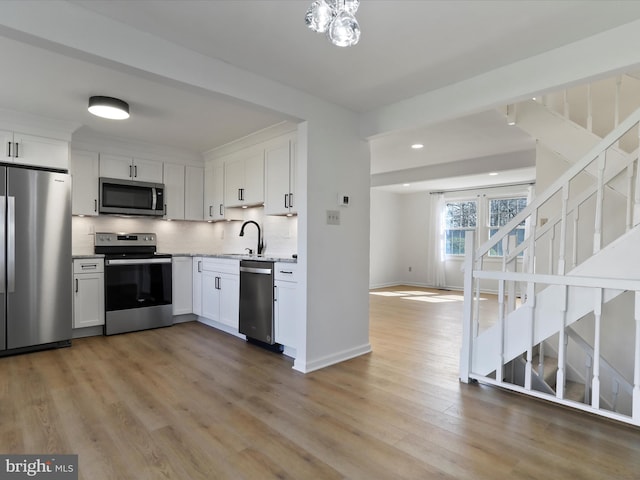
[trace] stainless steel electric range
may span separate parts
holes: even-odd
[[[109,335],[160,327],[169,326],[173,324],[172,309],[172,270],[171,255],[156,254],[156,233],[95,233],[95,254],[105,254],[105,308],[106,312],[104,334]]]

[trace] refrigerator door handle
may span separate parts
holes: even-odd
[[[8,200],[7,225],[7,270],[8,292],[12,294],[15,290],[15,197],[9,195]]]
[[[4,232],[6,216],[6,206],[5,202],[1,202],[0,205],[0,272],[4,272],[6,267],[5,246],[5,232]],[[0,275],[0,293],[6,293],[6,287],[4,275]]]

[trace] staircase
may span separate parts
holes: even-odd
[[[640,426],[640,256],[640,179],[638,163],[637,139],[640,135],[640,109],[634,111],[603,138],[534,100],[517,104],[517,123],[557,155],[567,160],[568,169],[488,241],[478,247],[472,231],[466,237],[464,323],[460,373],[461,382],[477,380]],[[497,283],[497,318],[480,322],[479,293]],[[504,253],[502,264],[499,269],[487,262],[488,252],[499,242]],[[525,240],[517,246],[511,232],[525,222]],[[612,345],[625,345],[624,351],[610,351]],[[615,358],[615,362],[607,360],[607,354]],[[614,333],[622,338],[610,338]]]

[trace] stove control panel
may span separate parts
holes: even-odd
[[[156,246],[156,233],[111,233],[99,232],[95,234],[95,246]]]

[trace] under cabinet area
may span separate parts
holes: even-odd
[[[104,325],[105,319],[104,290],[104,262],[103,258],[82,258],[84,259],[73,259],[73,329],[79,329]]]

